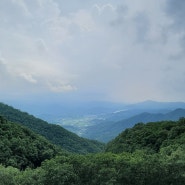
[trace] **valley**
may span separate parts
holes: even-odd
[[[185,181],[185,154],[185,147],[184,143],[185,139],[185,118],[181,118],[176,121],[161,121],[145,123],[138,123],[126,129],[109,142],[105,144],[92,140],[88,140],[66,130],[61,126],[49,123],[5,104],[1,103],[0,106],[0,163],[0,184],[5,185],[47,185],[72,185],[101,185],[105,184],[116,185],[142,185],[147,184],[154,185],[158,184],[165,185],[173,184],[174,185],[183,185]],[[98,117],[87,117],[83,119],[71,120],[67,120],[66,124],[79,125],[82,127],[92,127],[93,125],[89,126],[89,122],[93,122]],[[160,114],[164,116],[171,115],[175,118],[183,113],[185,109],[176,109],[170,113]],[[143,113],[139,115],[147,115],[145,120],[149,119],[148,114],[153,116],[153,114]],[[109,128],[109,133],[114,130]],[[80,125],[83,120],[85,124]]]
[[[179,102],[168,103],[160,102],[148,101],[137,104],[127,105],[122,105],[121,109],[116,109],[117,107],[112,106],[107,112],[103,109],[99,108],[97,114],[94,114],[95,112],[92,111],[93,114],[88,114],[84,113],[84,115],[77,112],[75,112],[77,116],[65,117],[59,117],[57,116],[51,120],[46,118],[45,120],[50,122],[61,126],[70,131],[75,133],[80,136],[85,138],[97,140],[106,143],[110,141],[115,137],[122,131],[133,126],[137,123],[142,122],[144,123],[151,122],[169,120],[177,121],[180,117],[185,117],[185,103]]]
[[[185,33],[185,0],[149,0],[86,0],[0,0],[0,158],[0,185],[185,185],[185,85]]]

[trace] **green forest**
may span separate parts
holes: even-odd
[[[45,137],[40,135],[29,128],[9,120],[7,117],[0,116],[0,185],[185,185],[185,118],[182,118],[177,121],[169,121],[153,122],[145,124],[139,123],[132,128],[127,129],[121,133],[113,140],[106,145],[103,145],[102,149],[95,153],[95,151],[87,152],[86,145],[84,145],[84,150],[87,153],[74,152],[59,145],[53,143]]]
[[[17,123],[26,127],[30,129],[36,133],[43,136],[44,137],[52,143],[61,147],[65,150],[69,151],[70,152],[82,154],[91,153],[96,153],[102,151],[103,148],[104,150],[104,144],[96,141],[87,139],[80,137],[58,125],[52,124],[47,123],[47,122],[37,118],[25,112],[21,112],[21,111],[5,104],[1,103],[0,104],[0,115],[12,122]]]

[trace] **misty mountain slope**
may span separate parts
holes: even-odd
[[[90,138],[96,139],[104,142],[108,142],[109,141],[118,135],[119,133],[127,128],[129,128],[140,122],[146,123],[148,122],[152,122],[166,120],[172,120],[176,121],[177,120],[181,117],[185,117],[185,109],[177,109],[175,110],[165,114],[159,113],[154,114],[145,112],[132,117],[131,118],[116,122],[104,121],[96,125],[91,126],[88,128],[87,128],[86,132],[83,136]]]
[[[185,109],[185,103],[183,102],[158,102],[149,100],[147,101],[146,101],[134,104],[126,105],[123,108],[122,106],[122,110],[119,110],[105,116],[107,117],[104,117],[108,120],[115,121],[120,121],[124,119],[127,119],[136,115],[140,114],[144,112],[151,113],[162,113],[164,114],[172,111],[179,108]]]
[[[94,111],[88,113],[92,114],[86,114],[86,110],[82,116],[70,117],[66,117],[66,119],[62,119],[61,120],[62,116],[54,116],[52,121],[50,118],[50,121],[53,123],[58,124],[70,131],[75,133],[82,137],[99,140],[100,141],[106,142],[115,137],[114,129],[119,129],[119,123],[117,126],[118,128],[115,128],[114,123],[121,122],[128,119],[127,125],[131,124],[131,126],[136,123],[144,121],[145,122],[163,120],[163,115],[172,111],[178,108],[185,108],[185,102],[166,102],[146,101],[138,103],[132,104],[117,104],[119,105],[111,104],[106,104],[109,110],[107,113],[104,109],[105,104],[103,103],[104,106],[101,105],[101,102],[97,103],[97,102],[93,104],[94,109],[96,106],[98,110],[96,115]],[[130,120],[129,119],[135,116],[139,115],[143,114],[142,118],[145,117],[145,119],[137,118],[137,117]],[[91,104],[87,104],[90,105],[85,108],[88,110],[92,110]],[[177,120],[180,116],[184,114],[182,114],[177,117]],[[80,106],[79,108],[78,112],[80,110]],[[171,119],[173,120],[173,116]]]
[[[129,109],[136,109],[151,110],[173,110],[179,108],[185,108],[185,103],[183,102],[161,102],[149,100],[146,101],[137,103],[128,105],[126,108]]]
[[[80,153],[84,154],[85,153],[91,153],[100,152],[104,148],[104,144],[95,141],[82,138],[73,133],[68,131],[60,126],[52,124],[48,124],[47,122],[40,119],[34,117],[25,112],[21,112],[21,111],[10,106],[0,103],[0,115],[4,116],[7,120],[23,125],[29,128],[35,132],[43,136],[53,143],[54,144],[61,146],[64,150],[66,150],[70,152]]]

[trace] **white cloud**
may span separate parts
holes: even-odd
[[[38,91],[67,92],[72,91],[80,93],[86,92],[90,92],[98,98],[97,94],[103,95],[105,100],[128,101],[140,101],[146,99],[153,99],[168,100],[177,98],[181,100],[185,98],[184,93],[178,93],[184,91],[176,85],[179,82],[184,83],[184,48],[183,44],[184,32],[184,27],[176,22],[182,23],[180,14],[174,14],[170,15],[165,11],[165,7],[175,1],[158,0],[154,1],[143,0],[141,1],[136,0],[100,1],[95,0],[91,1],[71,1],[67,2],[55,0],[35,0],[29,1],[19,0],[9,1],[2,0],[0,3],[0,22],[1,26],[0,33],[0,49],[3,54],[0,60],[0,67],[1,75],[0,82],[5,84],[2,77],[6,78],[6,90],[14,89],[22,87],[23,91],[28,91],[31,89]],[[169,13],[173,10],[169,8]],[[180,28],[174,30],[173,27]],[[169,92],[167,97],[165,92]],[[173,79],[174,83],[170,83]]]
[[[60,82],[56,83],[57,82],[53,83],[49,82],[48,85],[48,86],[52,92],[60,93],[61,92],[66,92],[73,91],[77,90],[77,88],[69,84],[64,83]]]
[[[93,7],[97,9],[100,16],[106,9],[110,9],[111,11],[115,11],[116,9],[112,4],[108,3],[109,4],[98,5],[100,4],[95,4]]]
[[[2,56],[0,52],[0,77],[6,77],[8,72],[7,71],[7,66],[5,65],[7,65],[5,60]]]
[[[73,23],[77,25],[81,30],[82,31],[93,31],[93,30],[95,26],[95,24],[91,15],[89,12],[82,10],[79,11],[75,14],[73,14]]]
[[[37,80],[33,78],[34,77],[30,74],[22,73],[21,72],[20,77],[22,77],[29,82],[34,84],[37,83]]]
[[[22,11],[23,11],[25,16],[32,17],[32,15],[28,9],[24,1],[25,0],[12,0],[13,3],[19,6]]]

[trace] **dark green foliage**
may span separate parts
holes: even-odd
[[[6,166],[11,166],[16,167],[20,169],[24,169],[29,166],[30,167],[36,167],[40,166],[42,161],[46,159],[50,159],[55,156],[58,152],[58,150],[54,145],[50,143],[44,138],[34,133],[26,128],[14,123],[9,122],[1,116],[0,117],[0,164],[2,164]]]
[[[129,152],[133,152],[137,150],[137,149],[142,150],[146,150],[153,153],[159,152],[161,148],[171,145],[176,144],[181,144],[185,143],[185,118],[181,118],[178,122],[173,121],[169,121],[155,122],[146,124],[140,123],[136,124],[133,128],[129,129],[127,129],[107,145],[106,151],[116,153]]]
[[[185,162],[181,160],[175,161],[174,156],[170,156],[170,158],[164,158],[165,156],[161,154],[148,154],[142,151],[138,151],[131,154],[132,153],[113,154],[111,153],[93,154],[85,156],[78,155],[60,156],[50,160],[44,162],[41,167],[32,170],[28,169],[24,171],[18,171],[17,169],[10,167],[7,168],[0,166],[0,176],[3,181],[5,185],[7,184],[26,185],[70,185],[143,185],[147,184],[152,185],[184,185],[185,179]]]
[[[83,154],[90,153],[94,153],[102,151],[104,147],[104,144],[99,142],[82,138],[73,133],[70,132],[60,126],[52,124],[48,124],[48,123],[42,120],[28,114],[29,113],[22,112],[10,106],[0,103],[0,115],[4,116],[7,120],[17,123],[18,123],[27,127],[37,133],[43,136],[53,143],[60,146],[64,149],[70,152],[78,153]]]
[[[144,124],[140,123],[136,125],[132,129],[128,129],[121,134],[107,146],[107,152],[95,154],[82,155],[61,153],[57,156],[51,159],[43,161],[40,167],[34,169],[28,168],[21,171],[13,167],[5,167],[0,165],[0,184],[5,185],[184,185],[185,183],[185,119],[183,118],[176,122],[169,121]],[[32,136],[32,143],[35,141],[36,134],[33,137],[29,130],[28,130],[15,124],[10,123],[0,117],[1,132],[6,136],[1,144],[4,148],[2,151],[10,157],[12,153],[6,146],[16,144],[11,139],[14,134],[14,130],[18,134],[17,138],[22,139],[27,135]],[[16,152],[29,151],[29,147],[21,147],[22,148],[16,147]],[[9,127],[4,126],[9,124]],[[14,129],[11,131],[11,126]],[[43,151],[39,154],[42,155]],[[0,154],[3,156],[3,152]]]
[[[78,180],[78,176],[74,173],[74,169],[72,164],[66,163],[65,161],[61,163],[56,160],[52,160],[45,162],[42,166],[42,167],[45,171],[44,180],[44,184],[47,185],[75,185]]]

